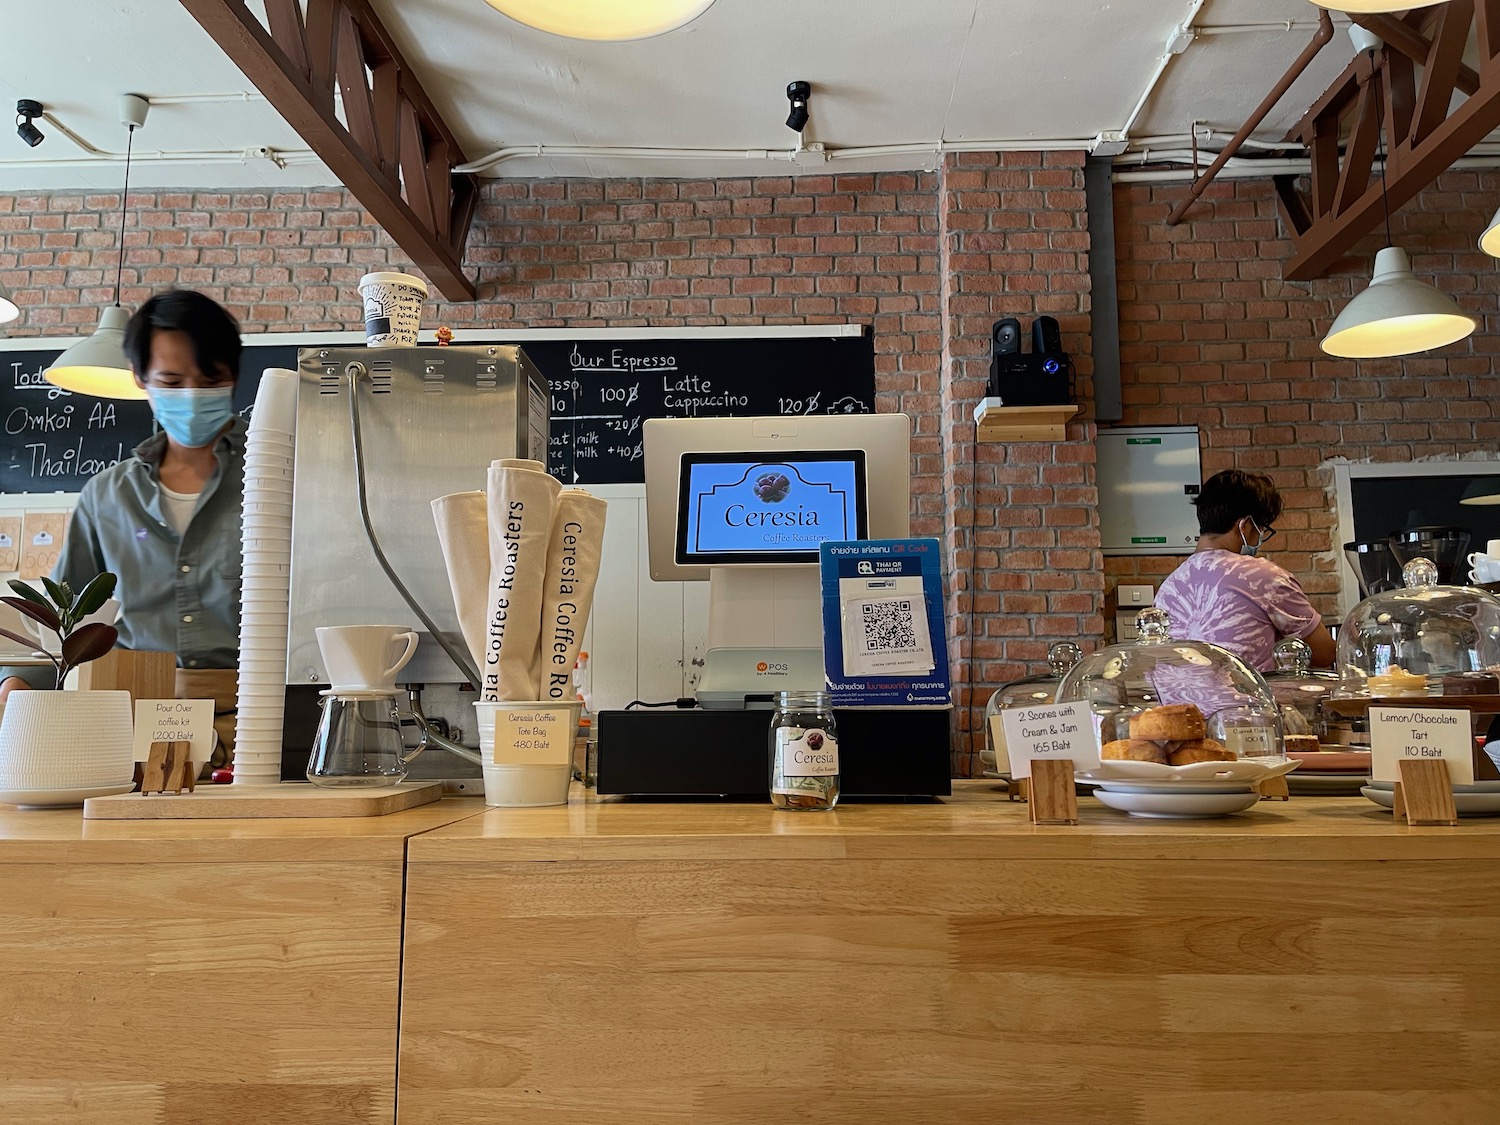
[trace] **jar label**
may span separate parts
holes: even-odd
[[[807,728],[787,727],[776,730],[778,775],[782,777],[823,777],[839,775],[838,741],[820,728]]]

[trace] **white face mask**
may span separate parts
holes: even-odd
[[[1243,527],[1241,529],[1242,543],[1239,552],[1242,556],[1257,557],[1265,538],[1258,526],[1252,518],[1246,517],[1251,526],[1257,533],[1257,541],[1252,545],[1244,535]]]

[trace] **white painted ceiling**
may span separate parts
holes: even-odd
[[[702,176],[931,167],[938,141],[1074,149],[1099,133],[1129,128],[1134,148],[1182,149],[1195,122],[1226,134],[1235,130],[1310,39],[1318,10],[1304,0],[892,0],[719,0],[693,24],[658,38],[621,44],[565,40],[514,23],[479,0],[372,0],[473,160],[501,147],[558,146],[739,150],[770,155],[641,159],[612,155],[522,157],[497,165],[492,174],[511,176]],[[105,154],[124,152],[126,135],[114,105],[124,91],[160,98],[253,95],[249,100],[203,100],[154,105],[147,126],[137,134],[134,184],[214,188],[332,184],[332,177],[175,0],[0,0],[0,99],[8,111],[18,97],[39,99],[60,122]],[[0,190],[119,187],[118,156],[90,156],[45,121],[46,142],[29,150],[8,127],[0,131]],[[1257,136],[1278,141],[1354,53],[1342,29],[1261,127]],[[896,145],[908,150],[793,164],[787,158],[798,137],[785,126],[788,81],[812,82],[811,120],[802,141],[838,149]],[[1196,33],[1181,55],[1166,54],[1175,30],[1190,21]],[[244,152],[269,147],[286,166]]]

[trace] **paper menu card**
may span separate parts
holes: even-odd
[[[20,544],[19,577],[24,580],[32,580],[50,574],[56,563],[66,537],[70,514],[63,512],[28,512],[23,517]]]
[[[1369,711],[1372,781],[1400,782],[1400,761],[1405,760],[1444,760],[1451,784],[1471,786],[1474,782],[1473,742],[1470,712],[1466,710],[1422,707],[1388,707],[1372,706]]]
[[[1073,760],[1076,769],[1085,770],[1100,766],[1099,749],[1094,732],[1091,708],[1085,700],[1070,703],[1003,708],[990,722],[1000,722],[1009,758],[1011,776],[1015,778],[1031,777],[1031,761],[1039,759]]]
[[[199,764],[209,762],[214,745],[214,701],[210,699],[140,699],[135,701],[134,741],[134,761],[143,762],[148,760],[153,741],[189,741],[192,746],[190,761]]]

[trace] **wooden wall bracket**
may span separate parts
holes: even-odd
[[[1286,136],[1307,146],[1311,161],[1310,191],[1302,193],[1291,176],[1275,177],[1282,218],[1296,249],[1283,270],[1285,280],[1305,281],[1322,276],[1364,236],[1380,224],[1387,204],[1392,212],[1416,196],[1453,163],[1500,126],[1500,0],[1453,0],[1413,11],[1405,17],[1354,15],[1351,19],[1383,36],[1388,46],[1371,56],[1360,53]],[[1472,35],[1480,58],[1477,71],[1464,63],[1465,47]],[[1375,166],[1383,136],[1386,158],[1384,191]],[[1452,108],[1455,93],[1468,96]]]
[[[297,0],[265,0],[266,24],[262,24],[243,0],[180,0],[183,6],[431,281],[451,301],[473,301],[477,289],[462,270],[462,257],[478,195],[477,177],[452,171],[466,161],[461,147],[367,0],[307,0],[305,7]],[[335,87],[342,96],[344,123],[335,115]]]

